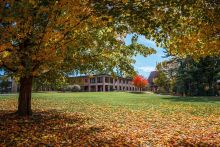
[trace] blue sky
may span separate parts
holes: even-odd
[[[153,54],[147,57],[142,57],[144,56],[139,55],[135,57],[136,63],[134,65],[135,70],[139,73],[138,74],[142,75],[146,77],[148,77],[151,71],[155,70],[156,64],[157,63],[161,62],[167,59],[161,57],[164,56],[164,49],[159,47],[157,47],[155,42],[147,39],[143,36],[139,36],[138,41],[138,43],[145,45],[145,46],[154,48],[157,52],[156,54]],[[126,45],[132,44],[131,43],[132,34],[126,36],[125,41]]]
[[[3,72],[0,68],[0,75],[3,75]]]

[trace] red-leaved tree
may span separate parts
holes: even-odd
[[[133,85],[139,88],[140,88],[141,91],[142,89],[142,88],[146,87],[148,83],[148,80],[143,77],[144,76],[138,75],[134,77],[133,80]]]

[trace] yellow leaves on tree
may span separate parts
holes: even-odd
[[[169,41],[168,49],[171,54],[176,55],[181,57],[185,57],[189,55],[195,58],[210,56],[220,56],[220,49],[219,51],[220,45],[220,40],[218,36],[214,36],[217,34],[215,34],[216,30],[220,29],[220,25],[216,25],[216,26],[212,28],[208,26],[203,24],[204,25],[200,25],[200,29],[199,32],[190,32],[186,34],[182,35],[178,34],[172,34]]]

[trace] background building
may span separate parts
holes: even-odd
[[[70,85],[77,84],[81,86],[81,90],[87,92],[95,92],[104,91],[102,92],[109,91],[138,91],[139,89],[135,87],[132,83],[132,79],[130,78],[117,77],[113,78],[112,76],[108,75],[94,75],[92,76],[86,76],[70,77],[68,82]]]

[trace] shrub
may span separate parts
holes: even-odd
[[[66,91],[78,92],[82,90],[81,89],[80,85],[75,85],[77,84],[73,85],[69,85],[65,88],[65,92]]]

